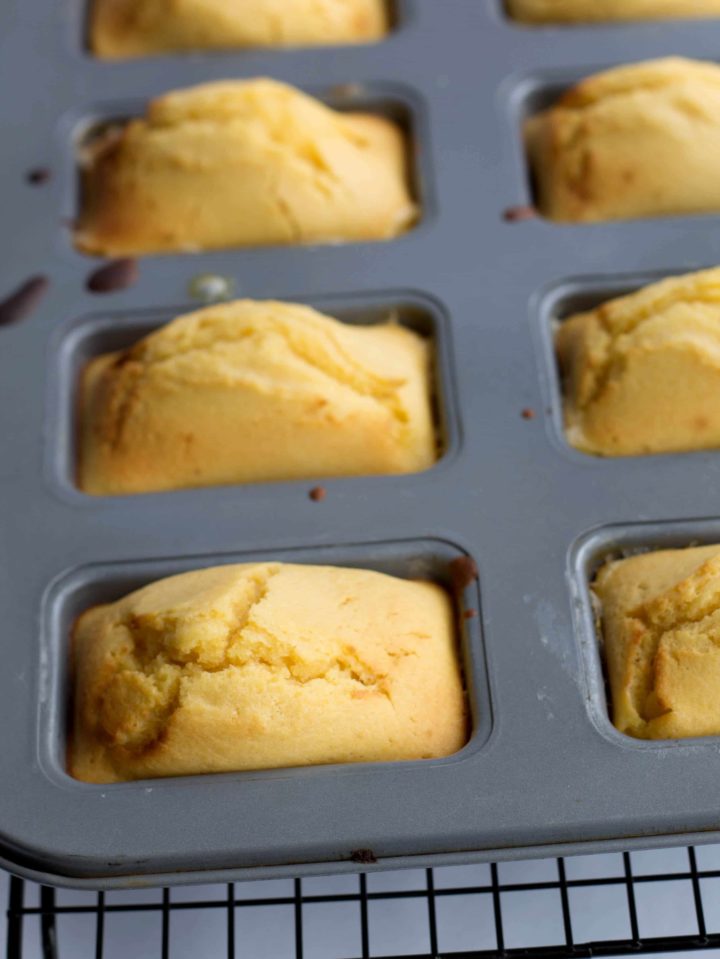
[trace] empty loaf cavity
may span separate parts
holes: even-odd
[[[619,67],[590,77],[566,93],[554,106],[526,121],[526,143],[536,186],[538,208],[545,217],[561,222],[591,222],[671,215],[720,212],[720,179],[717,174],[717,158],[720,154],[720,68],[716,64],[671,58]]]
[[[608,302],[591,311],[574,316],[560,324],[556,339],[558,357],[564,380],[565,429],[569,443],[582,451],[605,456],[637,455],[720,448],[720,267],[707,271],[665,280],[632,294]]]
[[[601,570],[593,587],[600,604],[604,650],[611,693],[613,722],[621,732],[642,739],[669,739],[720,734],[720,545],[655,552],[609,563]]]
[[[418,212],[409,192],[404,136],[396,124],[378,115],[341,113],[289,86],[268,79],[211,83],[168,94],[150,102],[146,116],[105,132],[85,147],[82,159],[82,205],[74,241],[86,253],[117,255],[191,251],[272,244],[299,244],[390,239],[412,226]]]
[[[624,21],[671,18],[700,18],[720,15],[720,0],[507,0],[508,11],[514,19],[528,23],[573,23],[605,21]]]
[[[91,24],[91,42],[94,53],[100,57],[114,59],[183,51],[222,48],[265,47],[296,45],[362,43],[380,39],[389,28],[385,0],[180,0],[94,0]]]
[[[335,476],[406,473],[428,469],[436,460],[437,446],[432,413],[430,344],[419,335],[395,323],[367,326],[347,325],[305,306],[276,302],[241,301],[210,307],[174,320],[125,351],[95,358],[85,370],[81,385],[79,487],[98,496],[225,484]]]
[[[75,706],[68,769],[76,779],[104,783],[143,778],[315,764],[425,759],[453,754],[466,743],[467,715],[449,596],[437,584],[407,581],[365,570],[260,563],[204,569],[156,582],[110,605],[95,608],[80,616],[74,635]]]

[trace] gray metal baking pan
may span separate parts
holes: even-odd
[[[0,850],[3,866],[40,881],[98,887],[353,871],[352,851],[371,850],[378,869],[720,840],[720,739],[639,744],[611,727],[586,584],[598,562],[619,550],[720,541],[720,452],[602,461],[571,450],[562,436],[559,388],[550,339],[551,324],[571,311],[664,275],[720,263],[719,218],[711,216],[580,227],[558,226],[538,218],[507,223],[504,210],[533,200],[519,131],[523,117],[588,71],[623,62],[672,54],[713,59],[720,49],[720,21],[551,29],[524,28],[507,21],[497,0],[398,0],[396,29],[385,41],[368,47],[202,54],[105,64],[84,49],[85,0],[6,0],[0,11],[3,247],[0,286],[3,296],[35,273],[46,274],[52,285],[36,312],[0,330],[0,592],[2,659],[0,678]],[[79,784],[64,774],[69,623],[79,609],[179,569],[251,558],[358,564],[408,575],[445,576],[449,559],[473,556],[480,576],[461,599],[481,615],[463,621],[460,636],[473,714],[473,736],[461,754],[439,761],[323,767],[98,786]],[[73,398],[79,366],[89,355],[125,344],[194,304],[187,295],[189,281],[202,272],[229,277],[239,296],[286,298],[315,304],[349,322],[375,322],[391,313],[432,337],[437,347],[438,413],[445,453],[436,467],[420,475],[268,484],[117,498],[84,497],[73,485]],[[368,105],[396,111],[408,126],[422,219],[416,229],[390,243],[253,250],[144,258],[136,285],[100,298],[86,291],[86,279],[98,262],[74,251],[67,225],[77,206],[77,142],[97,119],[128,114],[162,91],[212,79],[270,75],[331,98],[347,109]],[[29,185],[25,175],[38,166],[53,171],[46,183]],[[320,481],[328,491],[324,502],[311,502],[307,492]]]

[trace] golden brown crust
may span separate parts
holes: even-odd
[[[557,354],[564,378],[564,406],[566,434],[570,443],[583,451],[609,457],[720,448],[720,267],[694,274],[668,279],[629,295],[605,303],[596,309],[570,318],[560,324],[556,339]]]
[[[526,125],[527,149],[536,184],[538,207],[544,216],[560,222],[590,222],[658,216],[717,212],[720,208],[720,193],[714,159],[720,152],[720,67],[713,63],[671,58],[616,68],[586,79],[563,96],[554,107],[529,119]]]
[[[720,16],[720,0],[507,0],[508,11],[513,18],[522,22],[538,24],[547,23],[573,23],[607,21],[619,21],[672,18],[697,18]]]
[[[397,125],[381,116],[339,113],[294,88],[268,80],[218,82],[171,93],[149,103],[147,116],[101,136],[84,150],[82,209],[74,240],[83,252],[110,255],[127,255],[283,244],[299,244],[390,239],[409,228],[418,215],[408,188],[404,137]]]
[[[407,581],[364,570],[265,563],[205,569],[156,582],[111,605],[94,608],[79,618],[74,640],[75,716],[69,751],[69,772],[87,782],[113,782],[130,779],[326,763],[385,761],[433,758],[456,753],[467,741],[467,712],[455,641],[452,605],[448,595],[435,584]]]
[[[385,0],[94,0],[91,24],[91,45],[95,54],[103,58],[116,59],[192,50],[325,44],[347,44],[368,42],[380,39],[389,29]]]
[[[620,731],[635,737],[649,739],[680,738],[720,734],[720,545],[687,549],[654,552],[610,563],[601,569],[593,588],[600,603],[605,656],[611,691],[613,722]]]
[[[85,370],[81,386],[79,487],[93,495],[114,495],[213,485],[336,476],[418,472],[433,466],[438,452],[433,421],[430,344],[417,334],[393,322],[369,326],[347,325],[304,306],[277,302],[239,301],[210,307],[179,318],[120,353],[97,357]]]

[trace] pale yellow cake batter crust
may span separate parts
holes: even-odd
[[[593,589],[600,602],[605,656],[611,693],[613,722],[621,732],[643,739],[668,739],[720,735],[720,545],[654,552],[610,563],[600,571]]]
[[[565,426],[569,443],[584,451],[605,456],[638,455],[720,448],[720,267],[694,274],[668,279],[560,323],[556,343],[565,386]]]
[[[583,223],[662,216],[720,212],[720,177],[716,176],[720,151],[720,67],[715,63],[669,58],[618,67],[588,78],[567,92],[554,106],[526,121],[526,143],[536,185],[538,208],[543,215],[555,221]]]
[[[103,58],[116,59],[195,50],[363,43],[380,39],[389,29],[385,0],[94,0],[91,24],[91,43],[94,53]]]
[[[720,16],[720,0],[507,0],[508,9],[512,17],[522,22],[539,24],[548,23],[575,23],[609,21],[626,21],[671,18],[704,18]]]
[[[213,568],[179,575],[150,585],[113,604],[92,609],[80,617],[75,630],[73,660],[75,707],[68,761],[70,774],[84,781],[106,783],[142,778],[317,764],[429,759],[453,754],[464,746],[468,735],[466,704],[456,645],[452,602],[443,589],[429,582],[412,582],[365,570],[260,563]]]
[[[387,240],[409,229],[418,214],[409,189],[405,138],[397,124],[379,115],[338,112],[295,88],[269,79],[215,82],[171,93],[150,102],[146,115],[100,135],[85,148],[82,157],[82,203],[74,242],[85,253],[119,256],[253,246]]]
[[[87,493],[104,496],[214,485],[324,477],[418,472],[433,466],[438,454],[432,407],[431,343],[395,322],[366,326],[342,323],[305,306],[277,302],[239,301],[206,308],[175,320],[127,350],[95,358],[86,369],[81,383],[79,485]]]

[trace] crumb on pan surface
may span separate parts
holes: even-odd
[[[291,86],[268,79],[219,81],[169,93],[150,102],[145,116],[105,131],[87,143],[81,153],[81,209],[74,243],[82,252],[116,256],[253,246],[388,240],[412,227],[419,213],[410,193],[405,136],[397,123],[376,114],[339,112]]]
[[[425,338],[394,322],[365,326],[342,323],[303,305],[247,300],[212,306],[174,320],[127,350],[94,358],[83,373],[80,394],[79,488],[92,495],[115,495],[214,485],[337,476],[410,473],[431,468],[438,455],[432,405],[432,346]]]
[[[592,588],[599,602],[606,665],[610,689],[613,724],[622,732],[641,739],[670,739],[720,735],[720,544],[686,549],[656,551],[610,562],[601,569]]]
[[[588,77],[562,95],[555,105],[525,121],[525,139],[536,188],[538,209],[545,217],[560,222],[584,223],[663,216],[711,213],[720,211],[720,182],[716,174],[716,158],[720,153],[720,66],[714,63],[674,57],[622,66]]]
[[[720,448],[720,267],[704,271],[666,279],[631,294],[611,300],[590,311],[576,315],[560,323],[556,336],[556,347],[564,381],[565,428],[568,441],[579,450],[603,456],[638,455]]]
[[[364,43],[380,39],[389,28],[386,0],[93,0],[90,38],[93,52],[101,58],[118,59],[192,50],[303,45]]]
[[[437,584],[409,581],[366,570],[259,563],[204,569],[158,581],[112,604],[90,609],[77,622],[73,642],[75,705],[68,766],[73,777],[90,782],[108,782],[151,777],[316,764],[424,759],[451,755],[467,742],[467,710],[457,650],[453,608],[449,595]]]

